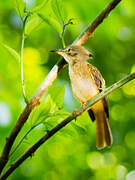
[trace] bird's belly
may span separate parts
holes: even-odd
[[[89,78],[83,78],[79,76],[77,77],[71,78],[71,83],[73,92],[76,97],[81,103],[86,102],[96,95],[98,94],[98,90],[95,84],[94,83],[93,79]]]

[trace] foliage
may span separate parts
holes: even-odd
[[[24,63],[24,76],[26,88],[26,96],[31,97],[38,86],[51,68],[58,61],[58,56],[49,54],[49,50],[61,47],[61,37],[64,26],[71,19],[76,19],[80,22],[73,26],[68,26],[63,36],[67,44],[71,44],[74,39],[87,25],[105,5],[109,1],[77,0],[73,1],[59,0],[41,1],[33,0],[27,1],[19,0],[15,0],[13,5],[11,0],[5,1],[0,1],[1,13],[0,22],[1,26],[0,31],[0,49],[1,59],[0,64],[1,68],[0,73],[0,150],[1,153],[7,135],[8,135],[24,105],[22,94],[20,79],[20,67],[18,62],[20,61],[20,51],[22,31],[22,22],[27,14],[28,16],[25,31],[25,42],[23,51]],[[65,180],[69,179],[108,180],[116,179],[119,180],[132,180],[135,176],[135,159],[134,153],[135,145],[134,141],[135,133],[134,125],[135,121],[135,113],[134,109],[135,105],[135,82],[133,81],[120,89],[109,95],[110,113],[110,122],[113,134],[114,140],[113,146],[109,149],[98,151],[95,146],[96,142],[95,131],[95,123],[91,122],[86,112],[85,113],[67,126],[51,139],[36,152],[33,158],[23,164],[9,179],[26,179]],[[113,83],[129,72],[135,72],[135,62],[134,64],[135,53],[134,49],[135,43],[135,21],[134,8],[135,2],[132,0],[127,1],[123,1],[104,22],[98,28],[95,33],[93,38],[89,39],[85,45],[88,48],[92,51],[95,57],[91,63],[97,66],[105,78],[107,86]],[[74,108],[78,107],[78,102],[73,98],[66,67],[60,74],[57,81],[49,89],[43,98],[40,105],[33,111],[27,123],[21,132],[13,148],[13,151],[23,137],[25,137],[11,158],[11,162],[17,158],[25,149],[48,130],[68,115]],[[26,133],[33,127],[34,127],[28,134]]]

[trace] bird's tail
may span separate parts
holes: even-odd
[[[96,145],[98,149],[101,149],[105,147],[110,147],[112,143],[112,136],[110,128],[108,121],[108,119],[105,112],[102,101],[100,101],[94,105],[93,108],[94,113],[96,121]]]

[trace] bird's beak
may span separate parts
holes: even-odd
[[[66,53],[66,50],[64,49],[57,49],[55,50],[50,50],[50,52],[55,52],[53,53],[61,54]]]

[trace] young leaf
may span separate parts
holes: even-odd
[[[65,90],[65,85],[63,85],[57,86],[53,85],[49,88],[48,92],[51,96],[52,99],[56,104],[58,108],[62,108],[64,98]]]
[[[33,31],[37,28],[39,27],[39,26],[42,22],[42,20],[37,16],[31,16],[31,18],[27,23],[25,29],[25,33],[27,36]]]
[[[72,127],[66,127],[64,128],[59,131],[60,135],[64,136],[65,137],[73,137],[75,135],[75,131],[72,131],[74,130],[70,128]]]
[[[80,134],[85,134],[86,132],[84,128],[80,126],[76,123],[75,122],[71,122],[72,127]]]
[[[65,10],[62,3],[62,0],[52,0],[51,3],[52,9],[54,13],[54,14],[59,22],[62,23],[62,27],[64,23],[66,18]]]
[[[47,120],[47,122],[51,122],[50,121],[55,123],[55,124],[66,118],[69,114],[70,113],[63,111],[65,110],[59,110],[57,111],[56,111],[53,113],[52,114]]]
[[[47,4],[48,0],[43,0],[43,2],[39,5],[32,9],[31,12],[34,13],[39,11]]]
[[[54,30],[59,34],[63,33],[62,32],[62,28],[58,22],[53,18],[51,16],[48,18],[43,15],[39,13],[37,15],[47,24]]]
[[[25,15],[26,3],[22,0],[14,0],[15,8],[16,12],[20,18],[23,18]]]
[[[39,122],[43,121],[47,118],[48,118],[52,109],[52,101],[50,96],[47,96],[45,101],[42,101],[39,106],[36,107],[32,112],[29,118],[29,121],[31,125],[32,126],[39,123]]]
[[[20,56],[18,52],[12,48],[3,43],[0,43],[14,58],[18,61],[20,61]]]

